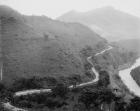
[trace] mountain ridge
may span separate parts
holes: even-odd
[[[123,39],[138,38],[140,34],[139,30],[140,28],[140,18],[132,15],[125,12],[123,12],[114,8],[110,7],[102,7],[104,8],[100,8],[93,10],[85,12],[71,13],[70,15],[69,12],[57,18],[58,20],[66,22],[76,22],[81,23],[89,27],[95,31],[95,32],[100,34],[105,38],[110,41],[114,41]]]

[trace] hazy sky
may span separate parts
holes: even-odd
[[[19,11],[20,13],[28,15],[33,15],[31,14],[38,15],[45,15],[50,17],[53,18],[57,17],[66,12],[72,10],[80,11],[84,12],[90,10],[100,7],[107,6],[112,6],[116,8],[117,9],[133,14],[140,17],[140,0],[0,0],[0,4],[4,4],[9,6]]]

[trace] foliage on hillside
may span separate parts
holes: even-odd
[[[106,70],[111,67],[113,69],[118,69],[119,66],[122,65],[129,63],[133,63],[136,59],[138,57],[136,52],[135,54],[135,52],[126,50],[120,47],[115,45],[116,46],[112,46],[114,47],[112,51],[111,49],[109,52],[104,53],[104,54],[99,56],[95,58],[95,63],[104,69],[106,69]]]
[[[1,53],[3,68],[4,77],[3,80],[9,84],[13,82],[13,80],[21,77],[28,78],[35,76],[46,77],[52,75],[56,77],[63,76],[68,76],[73,74],[84,75],[84,61],[83,57],[80,52],[88,46],[94,49],[97,45],[97,49],[103,49],[107,44],[106,40],[102,38],[88,28],[80,24],[76,23],[66,23],[57,21],[44,16],[28,16],[22,15],[15,11],[10,8],[0,6],[1,29],[2,35],[1,39],[2,41]],[[91,52],[95,53],[96,49]]]
[[[138,85],[140,86],[140,67],[138,67],[136,68],[131,71],[131,75]]]
[[[2,101],[9,100],[15,106],[22,108],[26,108],[30,111],[40,111],[40,110],[44,111],[48,110],[57,111],[59,110],[64,111],[72,111],[70,110],[79,111],[92,111],[90,110],[99,111],[103,110],[105,111],[109,111],[107,110],[114,111],[139,111],[139,104],[140,98],[136,97],[135,97],[128,103],[124,100],[123,96],[116,96],[108,86],[110,85],[109,77],[108,72],[104,71],[100,71],[100,79],[97,85],[92,85],[84,87],[78,88],[72,89],[74,90],[69,90],[67,84],[65,84],[65,79],[69,81],[69,79],[68,78],[64,78],[60,80],[53,78],[54,77],[48,78],[43,78],[35,77],[27,79],[24,78],[19,80],[20,81],[15,81],[12,88],[8,89],[7,87],[2,84],[0,84],[1,88],[0,91],[1,99]],[[45,80],[49,84],[55,83],[49,88],[52,88],[52,93],[47,93],[35,94],[17,97],[12,97],[13,91],[23,90],[20,88],[26,89],[39,88],[41,84],[42,87]],[[74,75],[72,80],[73,81],[75,81],[75,77]],[[16,86],[16,83],[20,84]],[[80,81],[76,79],[77,82]],[[43,82],[40,81],[44,80]]]

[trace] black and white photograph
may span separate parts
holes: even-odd
[[[0,111],[140,111],[140,0],[0,0]]]

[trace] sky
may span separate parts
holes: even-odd
[[[0,0],[0,5],[5,5],[9,6],[23,14],[28,15],[45,15],[51,18],[55,18],[62,15],[63,14],[69,11],[74,10],[81,12],[84,12],[98,8],[106,6],[112,6],[117,9],[140,17],[140,0]]]

